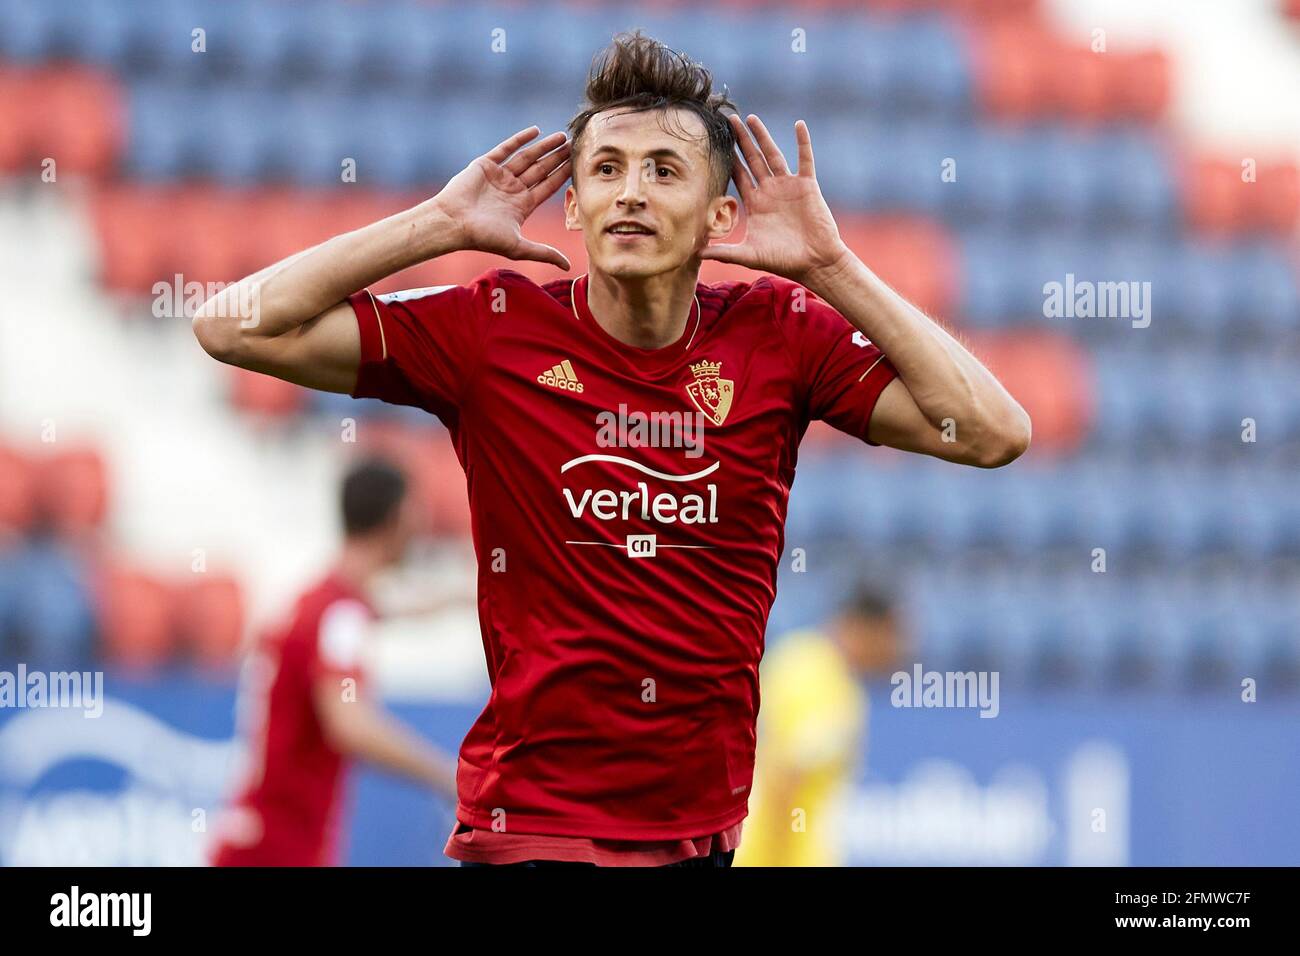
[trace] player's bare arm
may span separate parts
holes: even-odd
[[[837,310],[883,351],[900,374],[881,394],[872,415],[869,438],[881,444],[979,467],[998,467],[1013,461],[1028,448],[1031,432],[1030,418],[999,382],[961,343],[877,277],[844,243],[817,183],[810,134],[802,119],[795,126],[799,166],[794,173],[760,118],[750,114],[747,124],[734,115],[730,117],[743,158],[736,157],[733,177],[747,216],[746,237],[741,243],[706,246],[700,256],[777,274],[802,284]]]
[[[382,709],[366,701],[364,697],[346,698],[340,692],[338,680],[332,677],[319,678],[313,689],[313,701],[324,732],[331,746],[339,753],[359,759],[421,783],[452,802],[456,800],[455,759],[429,743]]]
[[[349,393],[354,389],[360,357],[359,333],[346,297],[399,271],[454,251],[473,250],[494,253],[513,260],[535,260],[570,269],[569,261],[556,248],[523,237],[524,220],[567,181],[570,169],[569,146],[562,131],[540,139],[537,126],[520,131],[468,165],[435,196],[414,207],[301,252],[229,286],[203,304],[193,318],[194,333],[205,350],[218,360],[320,390]]]

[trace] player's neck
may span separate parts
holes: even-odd
[[[587,281],[587,305],[594,319],[613,337],[624,344],[639,348],[654,349],[670,345],[681,338],[692,311],[698,276],[698,268],[682,269],[642,279],[626,280],[591,271]]]
[[[368,542],[359,540],[346,540],[343,545],[334,564],[333,573],[361,593],[367,593],[374,579],[383,566],[383,562],[378,550]]]

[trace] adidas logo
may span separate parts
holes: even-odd
[[[565,360],[537,376],[537,383],[581,394],[585,388],[579,380],[569,360]]]

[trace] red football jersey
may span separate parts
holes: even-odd
[[[313,686],[319,677],[338,679],[340,693],[359,692],[363,676],[360,661],[361,645],[374,612],[365,597],[333,573],[300,596],[286,625],[265,635],[245,661],[238,698],[238,722],[247,746],[247,766],[235,796],[219,823],[211,861],[218,866],[319,866],[337,863],[339,825],[346,761],[325,739],[313,698]]]
[[[585,277],[538,284],[511,270],[492,270],[470,285],[351,296],[361,336],[361,361],[354,395],[425,408],[446,424],[466,475],[478,572],[479,614],[492,694],[459,751],[457,819],[477,829],[640,841],[691,838],[720,832],[744,818],[753,770],[759,665],[784,537],[784,520],[800,439],[813,418],[865,439],[875,401],[896,372],[881,353],[832,308],[794,282],[766,276],[752,283],[700,284],[684,333],[674,345],[649,350],[621,344],[595,321],[587,306]]]

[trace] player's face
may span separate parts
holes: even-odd
[[[698,116],[687,110],[634,112],[619,110],[596,114],[586,126],[565,199],[567,229],[583,231],[590,268],[617,278],[640,279],[697,265],[697,253],[709,240],[730,234],[739,206],[733,197],[715,195],[706,128]]]
[[[901,649],[897,626],[891,617],[867,619],[854,615],[847,615],[839,621],[842,636],[841,645],[847,651],[854,669],[864,675],[886,674],[897,665]]]

